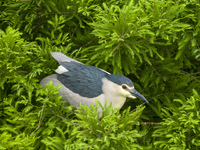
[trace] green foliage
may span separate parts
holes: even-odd
[[[30,0],[22,1],[10,0],[2,2],[1,8],[1,15],[0,20],[2,21],[0,24],[1,28],[6,29],[8,25],[12,26],[19,29],[19,30],[23,31],[23,37],[26,37],[26,39],[33,40],[37,39],[39,37],[47,37],[52,40],[54,40],[56,44],[61,44],[57,40],[61,39],[62,45],[65,41],[68,34],[72,40],[76,43],[81,39],[74,36],[75,34],[82,35],[82,28],[86,29],[85,23],[88,19],[92,12],[91,10],[96,6],[96,2],[79,0],[78,1],[70,0],[58,0],[60,1],[54,0],[47,1],[41,0]],[[87,38],[88,32],[83,33]]]
[[[43,89],[39,84],[36,76],[40,76],[41,72],[45,73],[51,70],[45,67],[45,59],[41,57],[46,52],[41,50],[35,42],[28,42],[23,39],[20,32],[10,27],[8,27],[5,32],[1,31],[0,41],[1,45],[0,49],[1,55],[1,59],[0,63],[1,69],[1,93],[4,94],[1,98],[1,113],[0,140],[1,138],[0,147],[2,149],[66,149],[70,148],[81,149],[93,149],[97,148],[101,149],[105,149],[109,148],[114,149],[119,149],[123,148],[130,149],[134,148],[141,149],[143,148],[136,143],[139,137],[143,137],[144,133],[140,133],[138,130],[134,129],[136,125],[144,107],[137,109],[136,112],[129,114],[130,108],[124,111],[121,116],[118,109],[116,113],[111,114],[112,109],[111,105],[106,108],[102,108],[102,118],[98,117],[98,103],[90,108],[85,106],[81,106],[77,113],[77,119],[72,113],[72,106],[65,107],[67,102],[61,100],[61,96],[58,96],[59,87],[54,87],[50,81]],[[43,49],[49,48],[53,48],[53,46],[48,44],[48,46]],[[120,141],[120,144],[115,143]],[[87,140],[89,138],[92,140]]]
[[[43,89],[38,83],[39,80],[35,76],[39,76],[41,72],[45,73],[47,71],[49,72],[50,69],[44,67],[45,60],[41,56],[40,49],[36,49],[36,43],[32,42],[28,42],[20,37],[21,33],[15,30],[10,27],[8,27],[5,32],[1,31],[0,40],[0,69],[1,78],[0,83],[1,83],[0,92],[1,95],[0,100],[1,117],[0,126],[0,138],[2,139],[0,145],[1,149],[24,149],[22,148],[30,149],[34,149],[35,142],[40,137],[33,134],[37,131],[38,124],[41,124],[39,120],[39,115],[43,112],[44,106],[48,106],[50,112],[50,108],[55,111],[67,113],[71,107],[60,109],[61,105],[61,97],[56,96],[55,94],[58,94],[58,88],[48,85],[47,86],[48,88]]]
[[[31,150],[34,150],[33,144],[34,142],[34,138],[32,135],[31,137],[27,135],[25,135],[25,133],[20,134],[15,136],[15,139],[13,139],[13,134],[9,133],[6,131],[4,131],[4,132],[0,134],[0,148],[1,150],[12,149],[27,149],[27,148]]]
[[[157,137],[156,138],[156,142],[155,140],[154,145],[160,149],[173,150],[179,150],[177,149],[186,150],[198,150],[200,147],[200,130],[199,126],[200,122],[200,109],[199,111],[200,103],[200,97],[197,92],[193,90],[194,95],[189,98],[186,100],[178,99],[174,99],[174,101],[179,103],[181,106],[178,108],[174,110],[174,109],[163,108],[163,112],[165,116],[164,120],[165,121],[161,123],[162,125],[161,127],[157,128],[154,132],[153,136]]]
[[[96,102],[96,106],[91,105],[91,108],[82,105],[76,114],[77,118],[70,118],[70,120],[57,115],[55,115],[47,119],[45,115],[45,121],[48,121],[40,127],[39,131],[42,137],[35,143],[37,143],[36,147],[40,145],[41,149],[47,148],[48,149],[142,149],[142,146],[138,145],[137,142],[138,138],[143,136],[146,133],[142,132],[132,129],[138,124],[138,120],[144,107],[138,109],[133,113],[129,113],[130,109],[125,110],[120,116],[118,109],[116,114],[111,114],[112,106],[104,107],[100,106],[100,102]],[[100,120],[100,114],[98,114],[98,107],[102,107],[103,110],[101,115],[102,116]],[[41,144],[43,145],[41,148]]]
[[[96,10],[95,21],[89,24],[95,29],[91,33],[99,38],[99,45],[93,46],[85,50],[90,50],[91,59],[96,65],[107,62],[107,66],[111,65],[115,67],[113,71],[115,73],[122,73],[122,68],[127,75],[130,71],[135,72],[137,71],[132,66],[138,63],[138,62],[142,63],[142,57],[145,57],[147,62],[151,64],[147,56],[147,53],[156,54],[162,59],[163,59],[156,51],[156,49],[152,47],[147,45],[142,48],[140,43],[145,39],[152,41],[154,37],[154,33],[150,30],[150,26],[148,23],[148,17],[142,9],[142,5],[135,5],[132,0],[129,4],[125,4],[122,8],[116,5],[111,5],[110,7],[103,3],[103,7],[97,7]],[[101,58],[101,61],[98,59]],[[140,49],[144,49],[141,51]],[[132,62],[131,64],[128,62]]]
[[[31,97],[31,94],[36,86],[35,83],[39,81],[34,77],[39,76],[42,71],[44,73],[48,71],[49,73],[49,68],[45,68],[44,65],[45,60],[41,58],[41,54],[39,53],[39,49],[36,48],[37,46],[35,42],[28,42],[21,38],[21,33],[18,31],[9,27],[8,27],[5,32],[1,30],[0,33],[0,77],[1,75],[0,86],[1,92],[2,94],[1,99],[3,100],[4,96],[2,95],[5,95],[5,96],[14,92],[13,96],[21,96],[22,93],[27,90],[28,92],[29,97]]]
[[[132,149],[146,149],[157,148],[176,149],[178,144],[183,149],[198,149],[199,145],[197,120],[198,104],[198,94],[194,94],[195,103],[192,97],[186,101],[185,98],[193,95],[192,90],[200,91],[200,71],[199,60],[200,50],[199,46],[200,40],[200,0],[153,0],[121,1],[79,0],[47,0],[3,0],[0,6],[0,110],[0,149],[46,149]],[[150,102],[143,111],[143,107],[135,112],[129,114],[129,106],[134,109],[140,104],[141,100],[128,100],[122,110],[110,115],[111,107],[106,107],[102,119],[98,118],[96,107],[91,106],[92,110],[82,106],[76,115],[72,115],[72,107],[62,107],[67,104],[57,96],[59,87],[53,87],[50,82],[44,89],[38,83],[47,75],[53,74],[58,64],[50,55],[49,51],[59,51],[84,63],[96,66],[112,73],[124,74],[133,80],[136,89],[142,93]],[[164,123],[155,129],[154,126],[138,126],[138,121],[148,121],[158,123],[165,119]],[[82,115],[83,111],[87,111],[87,116]],[[154,139],[152,134],[159,136]]]
[[[65,142],[70,143],[67,148],[68,149],[114,149],[118,150],[125,149],[142,149],[142,146],[137,144],[137,139],[145,134],[142,132],[137,132],[139,131],[133,128],[139,124],[138,120],[141,114],[144,107],[138,107],[136,111],[130,114],[130,107],[122,112],[122,114],[119,113],[119,110],[116,110],[116,113],[113,113],[112,106],[107,106],[107,104],[103,107],[100,103],[96,101],[96,106],[91,105],[91,109],[86,106],[81,106],[76,115],[80,120],[74,120],[75,125],[72,130],[70,137],[71,138]],[[98,108],[100,106],[103,110],[99,115]]]

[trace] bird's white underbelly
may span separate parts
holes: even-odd
[[[63,85],[60,89],[60,93],[63,93],[59,95],[63,96],[62,97],[62,99],[66,99],[71,105],[74,105],[74,107],[79,107],[81,103],[81,105],[86,105],[90,107],[90,103],[91,104],[95,105],[95,100],[98,100],[104,107],[105,101],[105,100],[107,101],[107,105],[111,105],[109,104],[112,103],[113,108],[121,108],[123,105],[126,99],[125,97],[117,96],[113,95],[110,93],[105,95],[105,93],[103,93],[100,95],[94,98],[91,98],[83,97],[78,94],[73,92],[64,86]],[[45,86],[49,81],[53,81],[53,85],[55,86],[62,85],[62,83],[58,80],[57,79],[57,75],[55,74],[52,75],[45,78],[41,81],[41,85]],[[99,112],[101,111],[101,107],[99,105]],[[108,90],[107,92],[112,92]],[[109,98],[108,96],[109,94]]]
[[[74,107],[78,107],[81,105],[79,104],[84,105],[90,106],[91,103],[95,105],[95,99],[99,100],[101,104],[104,104],[104,95],[102,94],[95,98],[91,98],[83,97],[76,93],[74,93],[70,90],[64,86],[62,86],[60,90],[60,93],[62,93],[62,99],[66,99],[70,104],[76,106]],[[63,94],[64,93],[66,94]]]
[[[106,98],[104,94],[102,94],[95,98],[91,98],[83,97],[78,94],[74,93],[68,89],[64,86],[62,86],[60,90],[61,93],[65,93],[64,92],[67,94],[62,94],[62,99],[66,99],[70,104],[76,106],[74,107],[79,107],[81,103],[81,105],[86,105],[90,107],[90,103],[91,104],[95,105],[95,100],[98,100],[102,105],[103,107],[105,103],[106,100],[107,102],[107,106],[109,106],[111,102],[114,109],[115,108],[121,108],[123,106],[126,99],[127,98],[121,97],[108,97]],[[99,113],[102,110],[100,106],[99,107]]]

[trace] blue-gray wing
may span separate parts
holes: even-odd
[[[102,88],[102,84],[103,84],[101,79],[105,77],[106,73],[100,69],[93,66],[88,66],[81,63],[75,62],[76,61],[73,61],[69,62],[59,62],[61,66],[62,66],[68,70],[68,71],[61,74],[58,74],[57,79],[67,88],[83,97],[93,98],[98,96],[103,93]]]
[[[50,52],[53,58],[57,60],[59,63],[60,64],[62,62],[76,62],[82,64],[82,63],[78,61],[67,56],[60,52]],[[106,73],[106,74],[110,74],[110,73],[102,69],[99,69],[102,71]],[[63,71],[61,67],[61,70],[58,69],[58,73],[62,72]]]

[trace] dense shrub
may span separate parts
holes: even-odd
[[[175,109],[163,108],[163,112],[165,116],[164,121],[160,127],[155,130],[153,136],[157,137],[155,142],[153,143],[160,149],[164,149],[168,150],[181,149],[194,150],[198,150],[200,147],[200,130],[199,126],[200,120],[200,108],[199,110],[200,102],[200,97],[197,92],[193,90],[194,95],[187,99],[188,100],[182,99],[174,99],[174,101],[182,105],[179,108]]]
[[[175,149],[179,146],[183,149],[199,149],[197,120],[199,109],[197,105],[199,101],[197,94],[200,90],[199,82],[200,75],[199,24],[200,4],[198,0],[143,0],[131,1],[67,0],[6,0],[0,2],[0,100],[0,149],[22,149],[26,148],[33,149],[113,149],[165,149]],[[58,64],[50,55],[49,51],[60,51],[86,64],[96,66],[112,73],[123,74],[129,77],[133,82],[137,90],[141,92],[150,102],[146,107],[138,107],[140,100],[128,100],[120,112],[113,114],[108,114],[100,120],[95,112],[83,106],[75,116],[72,111],[72,106],[64,107],[65,102],[61,101],[61,97],[57,96],[59,87],[53,87],[50,82],[44,89],[39,84],[42,78],[53,73]],[[80,114],[86,109],[89,119]],[[131,112],[129,105],[133,111],[137,106],[137,111]],[[158,124],[156,128],[148,124]],[[105,111],[111,111],[109,106]],[[193,88],[198,92],[192,93]],[[93,120],[95,124],[88,124]],[[187,118],[192,123],[187,123]],[[194,96],[187,100],[192,94]]]

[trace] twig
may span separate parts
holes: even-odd
[[[80,24],[80,20],[78,24],[75,28],[74,31],[71,36],[72,38],[74,36],[75,32]]]
[[[162,9],[160,14],[160,18],[162,18],[162,16],[164,8],[164,0],[163,2]]]
[[[163,93],[159,94],[149,99],[149,101],[150,101],[155,98],[161,96],[168,94],[171,94],[169,93]]]
[[[200,72],[193,73],[189,74],[188,72],[181,70],[180,71],[187,75],[190,75],[191,78],[194,74],[195,75],[200,74]],[[200,82],[197,78],[194,77],[194,81],[195,80],[198,82]]]
[[[44,110],[45,102],[42,107],[41,113],[40,116],[39,123],[37,127],[32,133],[33,134],[40,128],[42,119],[42,115]]]
[[[86,115],[86,119],[90,126],[93,127],[87,116],[86,113],[87,114],[85,110],[84,111],[85,115]],[[95,136],[96,135],[99,139],[100,138],[98,134],[99,133],[96,133],[92,128],[91,130]]]
[[[136,33],[140,28],[141,20],[139,20],[139,24],[137,28],[134,32],[130,34],[130,37]]]
[[[191,76],[195,75],[200,74],[200,72],[195,72],[197,73],[191,73],[190,76]]]
[[[158,75],[160,75],[157,70],[152,66],[154,65],[150,65],[157,74]]]
[[[12,104],[8,102],[9,106],[22,118],[24,119],[24,117],[11,105]],[[23,119],[24,122],[27,126],[28,128],[28,123],[24,120]],[[30,133],[31,131],[31,129],[29,128]]]
[[[177,0],[175,4],[170,8],[168,15],[167,14],[166,19],[170,16],[172,8],[176,6],[174,5],[178,5],[176,4],[180,1],[178,0]]]
[[[137,108],[135,108],[135,109],[129,112],[129,114],[133,113]],[[145,102],[140,105],[138,106],[140,107],[147,103],[148,102]],[[149,101],[150,101],[150,100],[149,99]]]
[[[98,114],[98,119],[99,131],[101,131],[100,122],[100,119]],[[99,137],[101,140],[101,132],[100,133],[100,137]]]
[[[140,122],[140,125],[161,125],[161,123],[157,122]]]
[[[69,121],[71,120],[68,120],[65,118],[57,114],[52,110],[51,111],[52,113],[58,117],[71,123],[71,124],[75,124],[76,123]],[[78,126],[80,126],[79,124]]]
[[[82,46],[80,47],[85,47],[91,43],[91,42],[97,38],[98,37],[95,37],[93,38],[88,42]]]
[[[136,27],[138,28],[134,31],[135,32],[129,35],[131,36],[136,33],[137,29],[138,31],[140,27]],[[138,17],[140,14],[140,12],[138,12],[135,18],[139,18]],[[126,35],[128,31],[130,27],[130,26],[129,26],[125,33]],[[140,26],[141,21],[140,19],[139,24]],[[145,0],[144,3],[142,4],[144,7]],[[133,23],[135,21],[130,22]],[[128,38],[128,37],[127,36],[127,38]]]
[[[138,114],[139,108],[140,110],[141,105],[138,106],[140,107],[136,110],[138,110],[135,115],[133,120],[135,120],[135,119]],[[130,131],[134,123],[135,122],[132,122],[129,128],[129,132]]]
[[[124,35],[125,24],[125,21],[126,13],[125,14],[124,12],[123,25],[122,38],[123,40],[124,38],[125,33]],[[125,12],[126,12],[126,4],[125,6]]]
[[[5,73],[1,68],[0,70],[1,72]]]
[[[52,110],[50,111],[58,117],[62,119],[67,119],[63,117],[58,115],[59,114],[57,114]]]
[[[28,101],[24,98],[26,97],[23,97],[23,100],[28,104],[34,107],[38,107],[32,104]]]
[[[79,12],[77,11],[73,11],[69,12],[65,12],[53,13],[48,13],[43,16],[49,15],[53,15],[57,14],[58,15],[63,14],[61,15],[70,14],[77,14]]]

